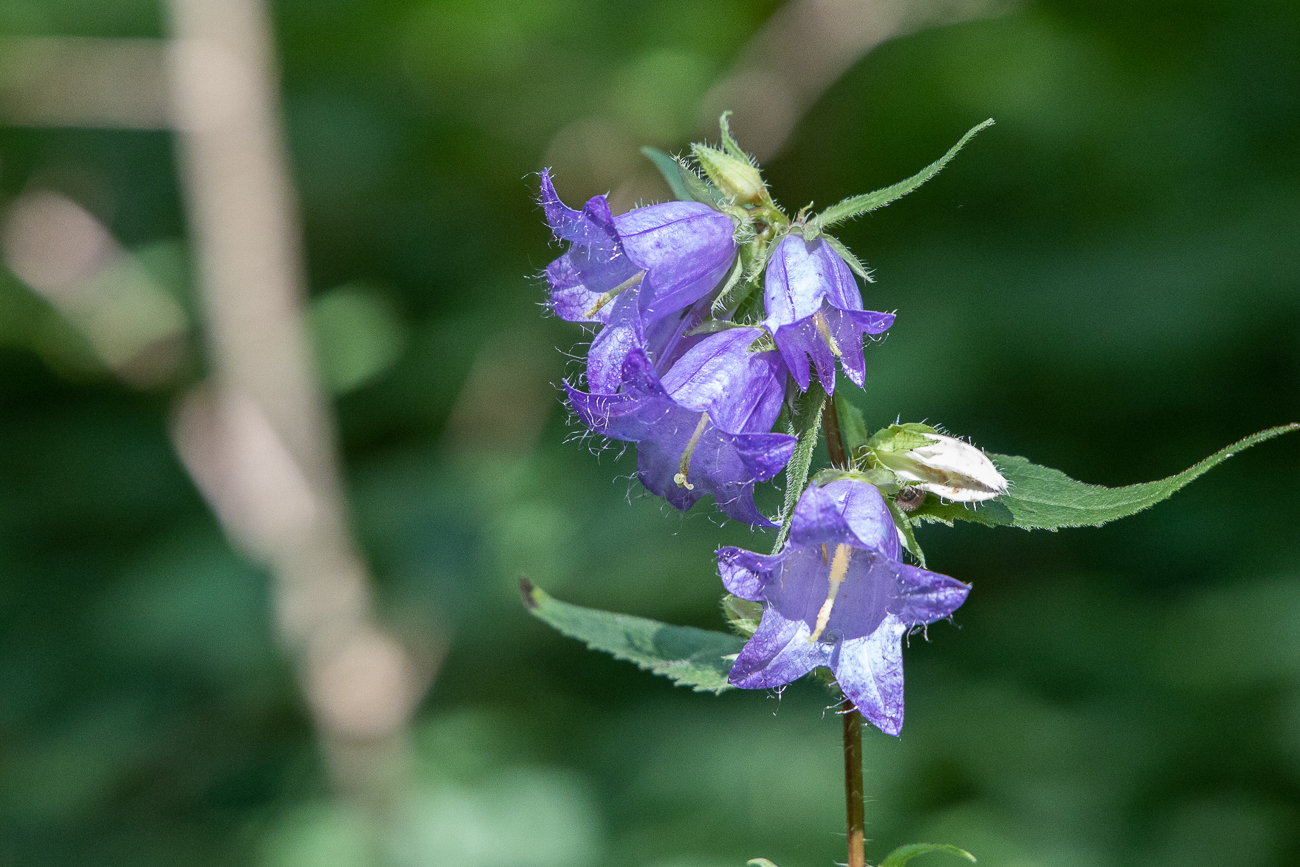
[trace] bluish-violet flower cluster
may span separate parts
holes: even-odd
[[[585,425],[602,436],[638,444],[638,476],[645,488],[683,511],[709,493],[727,516],[755,525],[772,526],[753,503],[754,484],[775,477],[790,458],[796,441],[788,434],[772,433],[790,383],[805,392],[811,383],[810,364],[828,394],[834,390],[837,357],[851,381],[860,386],[864,378],[863,340],[888,330],[894,315],[865,311],[850,266],[821,238],[808,239],[773,208],[747,208],[733,204],[674,201],[645,207],[614,217],[604,196],[595,196],[579,212],[562,204],[546,171],[541,176],[541,201],[552,232],[570,248],[546,268],[551,308],[559,317],[598,329],[586,358],[586,391],[566,385],[571,406]],[[726,290],[745,281],[743,259],[765,264],[762,318],[751,314],[743,294]]]
[[[580,422],[601,437],[637,444],[637,476],[646,489],[684,512],[708,494],[728,517],[757,526],[778,526],[755,505],[754,485],[774,478],[789,463],[798,442],[792,432],[773,432],[784,412],[801,393],[824,402],[835,392],[837,367],[860,389],[865,379],[864,343],[891,328],[894,314],[865,310],[855,274],[867,278],[865,268],[824,228],[861,210],[850,199],[813,219],[788,217],[773,201],[756,165],[732,142],[723,117],[723,150],[696,144],[692,151],[704,175],[659,154],[678,199],[613,215],[605,196],[594,196],[578,211],[562,203],[546,170],[541,173],[541,204],[552,232],[568,248],[546,268],[550,310],[593,331],[583,381],[564,383],[568,402]],[[930,492],[967,503],[1003,492],[991,463],[961,474],[932,455],[960,442],[918,425],[880,433],[834,479],[809,484],[782,522],[789,535],[779,552],[765,556],[733,547],[718,550],[718,567],[724,586],[735,598],[761,604],[761,620],[730,671],[729,683],[741,688],[778,688],[820,667],[831,669],[844,693],[875,726],[897,735],[903,719],[901,641],[908,630],[949,616],[966,598],[966,584],[904,563],[897,515]],[[892,512],[878,485],[898,495]]]

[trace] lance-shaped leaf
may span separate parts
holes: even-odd
[[[910,178],[874,192],[848,198],[832,206],[808,222],[820,229],[869,212],[884,206],[913,191],[937,174],[976,134],[994,123],[991,118],[969,130],[945,155]]]
[[[1264,430],[1230,445],[1180,473],[1161,480],[1117,488],[1110,488],[1079,482],[1057,470],[1033,464],[1021,456],[989,455],[1008,481],[1008,493],[974,508],[958,503],[944,503],[934,496],[911,515],[914,521],[940,522],[951,525],[953,521],[962,520],[993,526],[1012,526],[1027,529],[1056,529],[1065,527],[1098,526],[1134,514],[1163,500],[1219,464],[1243,450],[1273,437],[1300,429],[1300,424],[1290,424]]]
[[[689,627],[675,626],[649,619],[587,608],[566,603],[553,598],[527,580],[522,578],[520,584],[525,607],[535,616],[566,636],[582,641],[590,648],[633,663],[644,670],[670,678],[676,685],[692,687],[694,691],[720,693],[731,688],[727,681],[734,659],[746,642],[741,638],[730,634]]]
[[[902,867],[913,858],[933,852],[945,852],[968,860],[972,863],[976,862],[976,858],[968,852],[950,844],[915,843],[901,846],[892,851],[881,863],[879,867]]]
[[[660,150],[648,146],[641,148],[641,152],[652,161],[667,183],[676,199],[683,201],[694,201],[713,206],[720,205],[723,200],[721,194],[710,184],[701,178],[681,161]]]

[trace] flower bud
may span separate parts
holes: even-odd
[[[873,436],[867,445],[875,462],[895,473],[900,480],[949,500],[961,502],[977,502],[993,498],[1006,493],[1009,484],[986,455],[978,448],[962,440],[941,434],[924,424],[890,425]]]
[[[727,199],[741,205],[758,205],[767,198],[766,188],[758,168],[747,161],[720,150],[697,144],[691,149],[708,177]]]

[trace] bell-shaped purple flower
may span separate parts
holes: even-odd
[[[686,350],[661,379],[641,347],[636,346],[635,324],[628,326],[631,344],[620,367],[621,392],[585,394],[565,384],[571,404],[585,425],[605,436],[638,444],[638,476],[646,488],[684,512],[705,494],[712,494],[719,508],[734,519],[762,526],[774,525],[758,511],[753,499],[753,484],[773,478],[789,460],[795,445],[795,437],[770,432],[783,402],[785,371],[777,352],[749,352],[750,345],[762,334],[757,328],[737,328],[710,335]],[[610,382],[613,376],[602,372],[597,381]]]
[[[604,196],[594,196],[578,212],[563,205],[546,170],[541,172],[541,201],[549,226],[557,237],[570,243],[570,249],[545,269],[551,292],[551,306],[558,316],[569,321],[604,324],[609,321],[609,294],[640,284],[638,299],[647,325],[690,306],[715,288],[728,271],[736,255],[735,226],[729,217],[701,203],[675,201],[639,208],[614,217]]]
[[[834,393],[835,359],[839,358],[849,379],[861,388],[864,381],[863,337],[885,332],[894,322],[894,314],[864,311],[859,290],[849,267],[823,239],[805,241],[800,235],[790,234],[779,243],[767,264],[764,297],[767,316],[763,324],[771,333],[784,360],[802,391],[810,385],[809,356],[826,393]]]
[[[764,603],[761,623],[738,657],[728,677],[731,685],[742,688],[775,688],[791,682],[820,666],[831,669],[844,693],[872,724],[888,734],[898,735],[903,721],[902,637],[913,627],[949,616],[965,599],[970,588],[955,579],[901,563],[900,542],[887,506],[876,488],[862,480],[842,479],[823,486],[810,485],[796,505],[789,540],[780,554],[767,556],[728,546],[717,552],[720,573],[726,589],[740,598]]]

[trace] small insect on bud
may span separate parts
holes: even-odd
[[[899,509],[905,512],[911,512],[917,510],[925,501],[927,494],[921,487],[914,485],[902,487],[895,496],[895,502]]]
[[[912,483],[903,491],[915,489],[936,494],[946,499],[959,502],[978,502],[994,498],[1007,492],[1008,484],[989,458],[978,448],[962,440],[941,434],[924,425],[894,425],[875,435],[868,444],[876,462],[894,472],[902,482]],[[901,491],[897,502],[906,511]],[[919,499],[912,508],[920,507]]]

